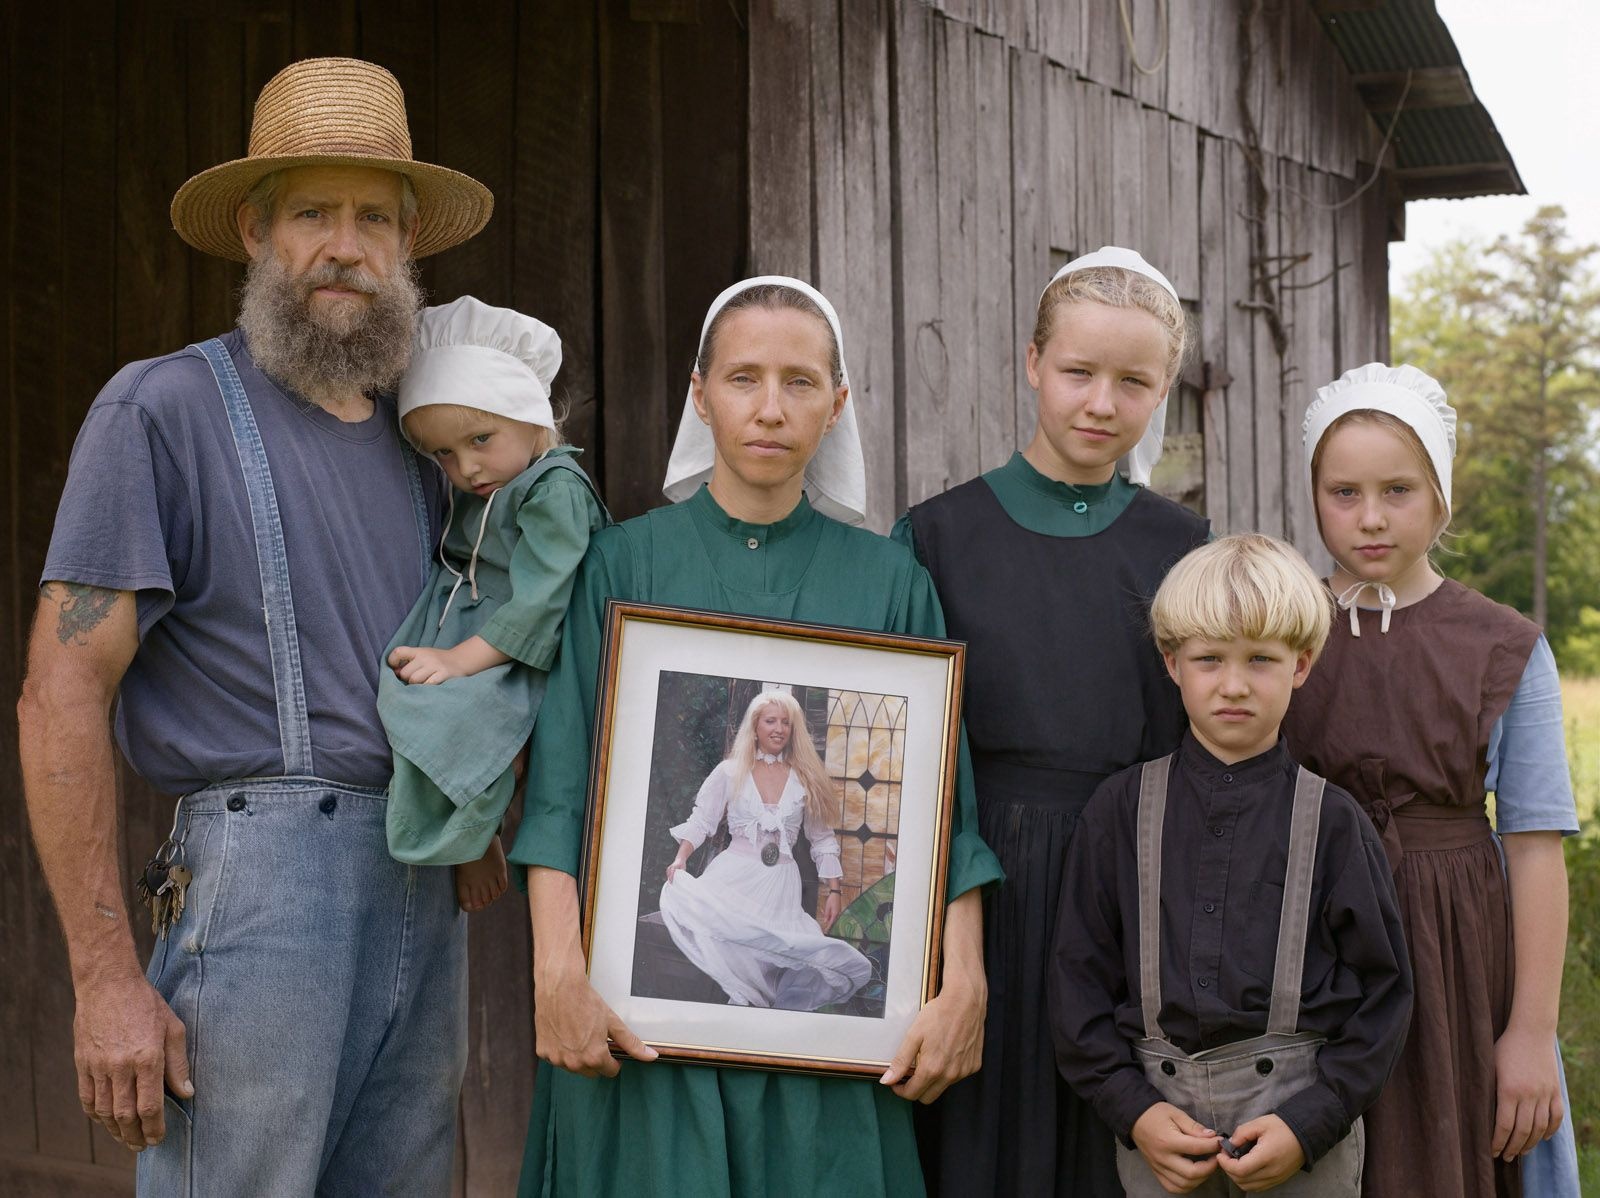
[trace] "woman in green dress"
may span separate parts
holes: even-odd
[[[534,736],[524,816],[510,858],[526,867],[534,938],[533,973],[539,1067],[520,1188],[522,1195],[922,1195],[909,1100],[928,1102],[978,1066],[986,1000],[978,888],[1000,878],[997,861],[977,836],[970,768],[962,745],[948,875],[942,987],[916,1019],[880,1081],[660,1063],[589,986],[581,948],[577,884],[604,602],[609,597],[922,635],[942,635],[944,622],[928,576],[904,547],[843,522],[861,520],[865,478],[836,317],[826,299],[798,280],[762,276],[724,291],[708,314],[665,490],[677,502],[597,534],[580,568],[557,662]],[[607,1050],[608,1037],[631,1058],[618,1063]]]

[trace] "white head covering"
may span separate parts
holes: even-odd
[[[804,489],[813,507],[825,515],[849,524],[859,524],[865,519],[866,497],[865,465],[852,398],[848,396],[838,419],[825,435],[805,471]],[[661,490],[674,503],[689,498],[711,475],[716,450],[711,432],[695,412],[691,384]],[[697,350],[702,347],[714,318],[735,295],[755,287],[777,285],[799,292],[818,306],[830,325],[840,356],[842,386],[849,385],[839,321],[833,306],[822,294],[803,281],[788,276],[766,275],[744,280],[724,290],[711,304],[704,321]]]
[[[561,363],[561,342],[554,328],[513,310],[489,306],[468,295],[446,305],[426,308],[419,319],[410,365],[400,384],[398,402],[400,417],[422,406],[445,404],[460,405],[555,430],[550,390]]]
[[[1311,464],[1318,444],[1336,419],[1351,412],[1364,410],[1379,411],[1401,420],[1416,433],[1433,466],[1444,500],[1446,521],[1450,516],[1453,458],[1456,447],[1456,414],[1439,382],[1410,364],[1393,367],[1380,363],[1371,363],[1345,372],[1338,380],[1320,388],[1303,421],[1305,474],[1315,502],[1315,486],[1311,476]],[[1361,593],[1370,588],[1376,590],[1383,613],[1380,630],[1386,634],[1396,597],[1392,589],[1383,583],[1359,582],[1338,597],[1339,607],[1350,610],[1352,635],[1361,635],[1355,608]]]
[[[1056,272],[1045,289],[1068,274],[1094,267],[1115,267],[1142,275],[1153,280],[1166,290],[1181,307],[1181,302],[1174,287],[1165,275],[1152,266],[1137,251],[1117,246],[1103,246],[1099,250],[1070,261]],[[1165,420],[1168,408],[1168,394],[1164,393],[1153,411],[1145,433],[1129,454],[1129,478],[1135,485],[1148,486],[1152,472],[1162,453]]]

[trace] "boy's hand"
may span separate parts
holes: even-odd
[[[1497,1114],[1490,1153],[1509,1162],[1526,1153],[1559,1128],[1563,1118],[1553,1036],[1546,1033],[1526,1033],[1510,1025],[1496,1043]]]
[[[399,646],[389,655],[388,663],[402,682],[409,684],[436,684],[460,675],[464,672],[457,667],[450,650],[424,647]]]
[[[1268,1190],[1281,1184],[1301,1169],[1305,1162],[1304,1153],[1297,1136],[1277,1114],[1268,1114],[1239,1125],[1230,1138],[1235,1147],[1249,1150],[1237,1160],[1224,1155],[1219,1158],[1219,1164],[1237,1186],[1246,1192],[1258,1192]]]
[[[1214,1130],[1203,1127],[1179,1108],[1166,1101],[1150,1106],[1135,1123],[1131,1134],[1136,1146],[1144,1157],[1165,1191],[1176,1194],[1188,1193],[1202,1183],[1218,1166],[1220,1139]]]

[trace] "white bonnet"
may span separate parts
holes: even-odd
[[[1364,410],[1383,412],[1404,422],[1416,433],[1433,466],[1441,489],[1448,519],[1451,506],[1452,466],[1456,445],[1456,414],[1439,382],[1411,365],[1389,366],[1382,363],[1371,363],[1345,372],[1337,381],[1320,387],[1304,418],[1304,449],[1308,483],[1310,479],[1310,467],[1317,445],[1335,421],[1349,412]]]
[[[1150,278],[1164,288],[1181,307],[1181,301],[1173,285],[1164,274],[1151,265],[1136,250],[1115,246],[1103,246],[1098,250],[1068,262],[1053,275],[1044,292],[1062,277],[1081,270],[1098,267],[1115,267]],[[1152,472],[1162,453],[1165,423],[1168,407],[1168,394],[1163,394],[1153,412],[1144,434],[1129,454],[1129,478],[1135,485],[1148,486]]]
[[[476,409],[533,425],[555,429],[550,390],[561,363],[561,338],[552,327],[514,310],[490,306],[468,295],[447,304],[424,309],[419,319],[410,365],[399,386],[399,414],[401,418],[419,407],[450,403]]]
[[[847,524],[862,524],[866,513],[866,488],[864,459],[852,397],[848,396],[834,427],[826,433],[805,471],[804,490],[812,505],[823,514]],[[689,498],[711,476],[715,457],[715,444],[710,430],[694,411],[691,383],[663,482],[663,494],[674,503]],[[789,276],[763,275],[737,282],[718,295],[708,309],[696,349],[698,353],[717,314],[739,293],[761,286],[781,286],[806,296],[821,310],[830,327],[839,353],[841,386],[850,387],[842,334],[836,310],[827,298],[809,284]]]

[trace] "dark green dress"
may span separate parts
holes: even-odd
[[[924,1194],[909,1104],[873,1081],[625,1060],[616,1079],[590,1079],[540,1064],[519,1192],[523,1195],[793,1196],[797,1198]],[[814,511],[804,499],[788,517],[772,525],[749,525],[726,516],[704,487],[691,498],[608,529],[595,536],[578,576],[560,651],[534,735],[525,813],[510,859],[576,874],[584,823],[591,729],[604,604],[607,596],[781,619],[796,619],[920,635],[943,635],[945,625],[928,575],[903,548],[871,532],[845,526]],[[978,836],[970,767],[963,738],[947,886],[949,898],[1001,878],[998,862]]]

